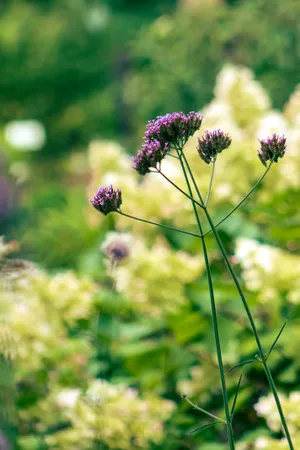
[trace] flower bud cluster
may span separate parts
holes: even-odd
[[[227,134],[226,134],[219,129],[211,132],[206,131],[204,136],[198,139],[198,144],[197,149],[199,155],[204,162],[208,164],[216,159],[217,155],[225,149],[229,147],[232,141],[231,137]]]
[[[174,113],[158,117],[147,124],[142,147],[133,158],[134,163],[133,167],[139,174],[144,175],[150,172],[150,168],[155,168],[163,159],[172,147],[182,147],[187,141],[200,127],[203,119],[201,115],[195,112],[191,112],[186,115],[183,113],[174,112]]]
[[[101,187],[92,199],[90,199],[90,203],[100,212],[105,215],[111,212],[116,211],[119,209],[122,203],[122,197],[120,189],[113,190],[112,185],[106,187]]]
[[[262,164],[266,166],[266,161],[271,161],[278,162],[278,158],[282,158],[284,156],[286,148],[286,137],[283,135],[280,136],[273,133],[272,137],[268,137],[267,139],[259,140],[261,147],[258,151],[258,156]]]
[[[138,151],[137,155],[132,158],[134,163],[132,167],[141,175],[144,175],[150,172],[150,168],[155,168],[160,161],[164,158],[169,150],[169,146],[168,142],[161,143],[158,139],[153,140],[146,140],[142,146],[141,150]]]
[[[155,120],[149,121],[146,127],[145,139],[157,139],[163,142],[167,141],[172,145],[182,145],[200,128],[203,118],[201,115],[195,112],[191,112],[186,115],[182,113],[175,112],[164,116],[158,116]]]

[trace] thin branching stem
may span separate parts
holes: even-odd
[[[202,208],[204,207],[203,203],[200,203],[196,201],[193,197],[185,192],[171,180],[159,169],[157,169],[157,173],[161,174],[163,177],[164,178],[179,191],[185,196],[195,203],[196,204]]]
[[[266,170],[259,180],[258,180],[252,188],[243,198],[227,215],[216,224],[215,223],[215,228],[216,228],[220,225],[236,211],[247,199],[258,186],[267,174],[270,169],[272,165],[272,160],[271,162]],[[212,229],[208,230],[209,231],[204,232],[204,236],[212,232]]]
[[[225,372],[223,363],[218,324],[217,313],[214,295],[212,276],[210,266],[205,239],[201,236],[202,246],[208,281],[208,284],[210,296],[212,317],[213,328],[215,340],[218,362],[220,375],[224,407],[226,419],[226,426],[228,439],[230,450],[235,450],[235,448],[231,418],[226,383]],[[178,154],[181,166],[185,179],[197,223],[199,229],[200,235],[202,235],[202,228],[198,212],[193,197],[193,193],[183,161],[182,156],[183,155],[182,151],[178,151]],[[202,198],[199,198],[202,204],[203,204]]]
[[[173,158],[178,159],[179,159],[177,156],[170,153],[167,153],[167,155]]]
[[[122,215],[135,220],[145,223],[153,225],[166,229],[174,231],[191,236],[196,237],[202,237],[198,234],[190,232],[170,226],[155,222],[147,220],[130,215],[125,213],[120,210],[117,211],[117,212]]]
[[[185,395],[183,395],[183,397],[194,409],[198,410],[203,413],[217,420],[218,421],[223,423],[226,424],[226,421],[218,417],[202,408],[198,405],[193,402]]]
[[[205,206],[203,209],[212,231],[231,275],[238,291],[247,315],[255,338],[258,349],[260,361],[262,362],[272,393],[274,397],[281,420],[283,429],[289,445],[290,450],[294,450],[294,448],[288,428],[277,391],[273,378],[265,357],[260,339],[257,330],[252,314],[242,290],[240,283],[230,262],[225,249],[208,211]],[[200,201],[202,201],[202,199],[198,188],[187,160],[184,155],[184,158],[187,168],[192,180]],[[267,168],[269,169],[272,164]]]
[[[210,195],[213,182],[215,170],[215,167],[216,159],[213,160],[211,175],[208,190],[206,198],[204,203],[205,207],[208,203]]]

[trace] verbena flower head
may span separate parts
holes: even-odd
[[[171,145],[181,146],[185,144],[190,137],[200,128],[203,118],[201,115],[195,112],[191,112],[186,115],[184,113],[173,112],[175,113],[159,116],[154,120],[150,121],[146,126],[145,139],[158,139],[162,143],[167,142]]]
[[[276,134],[273,134],[272,137],[268,137],[267,139],[259,140],[261,147],[258,151],[258,156],[261,162],[266,166],[266,161],[271,161],[278,162],[278,157],[282,158],[284,156],[286,148],[286,137],[283,135],[280,136]]]
[[[204,135],[200,138],[198,138],[198,144],[197,149],[198,153],[202,160],[208,164],[216,159],[217,155],[225,149],[229,147],[232,141],[231,137],[227,134],[218,129],[212,132],[206,131]]]
[[[120,207],[122,203],[122,197],[120,189],[114,190],[111,184],[110,186],[106,187],[101,187],[92,199],[90,199],[90,203],[99,211],[103,214],[106,215],[111,212],[117,211]]]
[[[201,115],[191,111],[187,116],[183,113],[174,112],[174,113],[158,117],[147,124],[142,147],[133,158],[134,163],[133,167],[139,174],[144,175],[150,172],[150,168],[155,168],[162,160],[166,155],[172,146],[178,146],[181,148],[187,142],[188,138],[194,134],[200,127],[203,119]]]
[[[155,168],[160,161],[164,158],[169,150],[169,146],[168,142],[161,143],[157,138],[153,140],[146,140],[142,146],[141,150],[138,151],[137,155],[132,158],[134,162],[133,167],[139,174],[144,175],[150,172],[150,168]]]

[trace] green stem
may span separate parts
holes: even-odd
[[[294,450],[290,435],[277,391],[271,372],[266,361],[262,346],[256,327],[253,317],[245,297],[242,290],[238,279],[232,267],[225,250],[221,240],[216,230],[209,214],[205,208],[205,213],[218,244],[225,261],[233,279],[243,303],[245,309],[256,341],[259,352],[259,355],[262,363],[272,392],[274,397],[281,420],[282,424],[290,449]]]
[[[271,162],[266,170],[259,180],[258,180],[252,188],[243,198],[225,217],[216,224],[215,223],[215,228],[216,228],[220,225],[238,209],[247,199],[251,194],[257,187],[264,178],[270,169],[272,165],[272,160]],[[213,230],[211,229],[205,232],[204,231],[204,236],[208,234]],[[205,206],[207,203],[206,201]]]
[[[214,175],[215,169],[215,165],[216,159],[214,159],[213,162],[211,175],[209,185],[207,194],[204,204],[206,206],[208,202],[210,195],[213,182]]]
[[[281,420],[282,424],[290,449],[290,450],[294,450],[292,442],[288,428],[281,405],[280,401],[274,381],[270,370],[266,361],[262,346],[256,327],[253,317],[241,287],[238,279],[232,267],[222,242],[216,229],[208,212],[206,207],[203,207],[204,211],[211,228],[227,266],[235,284],[240,296],[249,320],[257,345],[261,362],[262,362],[271,390],[275,400],[276,404]],[[199,197],[201,199],[200,193],[188,163],[185,157],[184,157],[187,168],[190,175],[193,181],[194,186]],[[201,241],[205,238],[201,237]],[[269,169],[272,164],[267,168]]]
[[[186,157],[183,151],[181,154],[182,159],[184,162],[186,166],[188,171],[191,178],[196,191],[199,199],[202,205],[202,208],[204,208],[204,202],[198,187],[195,180],[194,176],[191,170]]]
[[[165,179],[179,191],[185,196],[191,200],[196,204],[202,208],[204,207],[203,203],[200,203],[198,202],[192,197],[186,193],[178,186],[164,174],[159,170],[157,170],[157,173],[161,174]]]
[[[122,215],[135,220],[145,223],[157,226],[162,228],[167,229],[191,236],[200,238],[201,236],[195,233],[190,232],[183,230],[170,226],[165,225],[151,221],[139,218],[122,212],[123,211],[118,210],[117,212]]]
[[[167,153],[167,155],[173,158],[178,159],[180,159],[176,156],[171,154],[172,153]]]
[[[215,341],[218,361],[221,381],[223,399],[226,419],[226,426],[230,450],[235,450],[235,446],[231,421],[231,417],[228,399],[225,375],[223,363],[218,324],[217,315],[211,271],[208,256],[205,240],[202,235],[202,228],[198,212],[193,198],[193,194],[189,180],[182,159],[182,152],[178,152],[180,162],[183,172],[190,197],[191,197],[193,209],[199,230],[203,249],[204,258],[208,280],[208,284],[210,296],[212,316],[212,319]]]

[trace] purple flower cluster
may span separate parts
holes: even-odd
[[[203,117],[199,114],[192,112],[186,115],[183,113],[174,112],[174,113],[158,117],[147,124],[142,147],[133,159],[134,163],[133,168],[142,175],[150,172],[150,168],[156,167],[166,155],[172,146],[182,148],[189,138],[200,128]]]
[[[157,117],[156,119],[149,122],[146,127],[145,138],[148,139],[157,139],[161,142],[167,141],[172,145],[183,146],[191,136],[200,128],[203,118],[201,115],[195,112],[191,112],[186,115],[184,113],[173,112],[175,113]]]
[[[117,211],[120,207],[122,203],[122,197],[120,189],[114,190],[111,184],[110,186],[106,187],[101,187],[92,199],[90,199],[90,203],[99,211],[103,214],[106,215],[111,212]]]
[[[219,129],[211,132],[206,131],[204,136],[198,139],[198,143],[197,150],[199,155],[204,162],[208,164],[216,159],[217,155],[230,146],[232,140],[228,133],[227,135]]]
[[[286,148],[286,137],[283,135],[280,136],[273,133],[272,137],[268,137],[268,138],[263,140],[259,140],[261,147],[258,151],[258,156],[261,162],[266,166],[266,161],[271,161],[278,162],[278,157],[282,158],[284,156]]]
[[[132,158],[134,163],[132,167],[141,175],[144,175],[150,172],[150,167],[155,168],[160,161],[164,158],[169,150],[169,146],[168,142],[162,143],[157,139],[152,140],[145,140],[142,146],[141,150],[138,151],[137,155]]]

